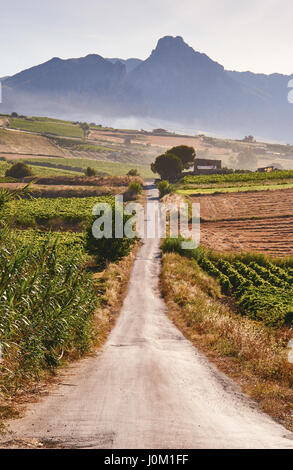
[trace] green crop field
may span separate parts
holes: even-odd
[[[29,245],[33,248],[33,247],[37,248],[45,243],[56,244],[56,249],[58,253],[58,256],[68,257],[68,252],[72,257],[73,253],[79,255],[84,256],[84,249],[85,237],[84,233],[64,232],[45,232],[38,230],[29,229],[27,230],[13,230],[12,235],[14,242],[18,245]]]
[[[11,166],[6,162],[4,161],[0,161],[0,176],[5,176],[5,174],[6,170]]]
[[[1,312],[0,321],[0,338],[2,349],[2,361],[0,365],[0,388],[2,396],[10,392],[14,394],[25,380],[39,379],[43,369],[53,371],[58,365],[63,355],[67,352],[79,355],[87,351],[91,345],[93,328],[94,311],[99,301],[92,276],[84,270],[85,255],[82,251],[82,240],[72,235],[62,235],[60,242],[58,236],[50,234],[43,235],[36,232],[15,233],[7,227],[1,230],[0,245],[0,262],[1,266],[0,293]]]
[[[286,324],[293,325],[293,259],[282,260],[266,258],[265,256],[248,253],[244,254],[226,255],[217,254],[211,251],[207,251],[201,247],[187,252],[181,249],[180,239],[165,239],[162,248],[164,252],[177,252],[182,255],[195,259],[200,267],[211,276],[216,278],[219,282],[224,295],[231,296],[235,299],[240,313],[253,320],[261,322],[270,327],[280,327]]]
[[[11,118],[9,121],[9,127],[13,129],[17,129],[32,132],[43,134],[47,134],[66,137],[70,137],[83,138],[83,130],[77,125],[75,125],[70,122],[54,120],[52,119],[34,117],[32,118]]]
[[[199,265],[209,274],[217,278],[221,285],[223,292],[228,295],[232,295],[236,300],[241,313],[254,320],[263,322],[269,326],[281,326],[286,323],[293,325],[293,269],[289,267],[282,268],[269,261],[261,265],[257,262],[250,261],[248,262],[238,260],[231,262],[224,259],[210,260],[207,256],[203,256],[198,261]]]
[[[12,219],[15,225],[26,226],[34,226],[38,223],[45,223],[53,219],[57,219],[63,221],[77,223],[75,222],[89,221],[92,216],[92,208],[99,202],[104,202],[112,204],[115,199],[111,196],[102,196],[98,197],[72,198],[56,198],[52,199],[48,198],[41,198],[30,200],[26,199],[14,200],[8,202],[2,212],[4,220],[10,220]]]
[[[183,195],[207,194],[224,193],[235,193],[239,192],[260,191],[265,191],[276,190],[289,189],[293,188],[293,183],[282,183],[278,184],[256,184],[244,185],[228,187],[217,185],[211,188],[200,188],[178,189],[176,192]]]
[[[219,175],[220,174],[204,175],[191,175],[183,177],[180,182],[182,184],[192,184],[196,185],[209,184],[233,183],[244,182],[259,182],[273,180],[284,180],[288,179],[293,178],[293,170],[286,170],[282,171],[275,171],[268,173],[257,172],[247,173],[235,173]]]
[[[149,178],[155,177],[151,170],[150,166],[145,165],[129,164],[114,162],[82,158],[55,158],[51,157],[45,158],[35,158],[22,160],[34,168],[34,165],[38,165],[48,168],[55,168],[63,170],[78,172],[83,172],[88,167],[94,168],[98,174],[113,176],[119,176],[126,175],[130,169],[134,168],[138,170],[139,173],[142,177]]]

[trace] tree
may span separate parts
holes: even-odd
[[[32,176],[33,173],[32,172],[29,166],[22,162],[19,162],[14,164],[6,171],[5,176],[8,177],[19,178],[23,178],[27,176]]]
[[[256,142],[255,141],[255,138],[251,135],[247,136],[245,136],[243,140],[243,142],[252,143]]]
[[[91,167],[87,167],[87,169],[85,171],[86,176],[90,177],[92,176],[96,176],[96,174],[97,174],[95,169]]]
[[[151,166],[152,171],[159,174],[161,178],[170,181],[174,181],[180,177],[183,169],[183,164],[181,159],[177,156],[170,153],[166,153],[157,157],[155,161]]]
[[[187,169],[191,167],[194,163],[196,155],[196,153],[193,147],[190,147],[183,145],[179,146],[177,146],[170,149],[167,153],[169,153],[175,155],[181,159],[183,166],[184,169]]]
[[[80,123],[79,125],[82,130],[83,130],[84,135],[84,139],[85,141],[89,133],[90,127],[88,123],[84,122],[85,123]]]
[[[137,169],[130,169],[127,174],[129,176],[139,176],[139,173]]]

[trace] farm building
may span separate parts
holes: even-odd
[[[195,161],[194,168],[194,173],[199,174],[207,174],[216,172],[222,168],[222,162],[221,160],[203,159],[198,159],[198,157]]]
[[[271,172],[277,169],[273,166],[266,166],[268,167],[258,168],[258,170],[256,171],[261,172]]]

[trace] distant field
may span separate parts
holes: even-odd
[[[190,197],[191,202],[200,203],[201,211],[201,242],[205,247],[221,251],[244,252],[249,251],[260,252],[277,256],[287,256],[293,254],[293,189],[277,191],[268,191],[220,195]]]
[[[288,170],[284,171],[275,171],[268,173],[255,172],[247,173],[234,173],[221,175],[217,174],[209,175],[194,175],[186,176],[179,182],[182,184],[191,184],[195,185],[210,184],[232,183],[245,182],[256,182],[274,180],[284,180],[289,178],[293,179],[293,170]]]
[[[250,173],[236,173],[220,175],[216,174],[212,175],[190,175],[182,178],[176,185],[176,191],[180,194],[188,196],[188,195],[199,194],[230,193],[237,192],[258,191],[284,189],[293,188],[293,170],[287,170],[285,171],[276,171],[269,173],[252,172]]]
[[[258,184],[246,186],[246,185],[241,186],[237,186],[227,187],[215,185],[215,187],[209,188],[182,189],[178,189],[176,193],[189,196],[189,195],[204,194],[229,193],[249,192],[260,191],[269,191],[287,189],[293,188],[293,183],[282,183],[280,184],[266,184],[258,185]]]
[[[3,211],[3,217],[6,219],[12,217],[15,225],[33,227],[37,224],[44,224],[54,219],[58,221],[58,225],[62,227],[62,222],[73,223],[84,222],[90,220],[92,216],[92,211],[95,205],[99,202],[107,202],[112,204],[113,200],[113,196],[104,196],[100,197],[74,198],[35,199],[31,200],[24,199],[10,201]]]
[[[147,178],[152,178],[154,175],[149,166],[144,165],[117,163],[114,162],[82,158],[36,158],[30,159],[28,158],[24,160],[34,169],[34,165],[40,163],[45,166],[42,168],[51,168],[55,167],[62,170],[62,166],[64,170],[80,173],[89,166],[95,169],[97,173],[116,176],[127,174],[129,170],[133,168],[137,169],[141,176]]]
[[[43,134],[48,134],[67,137],[71,137],[82,138],[84,133],[80,127],[69,122],[50,119],[44,118],[29,118],[25,119],[19,118],[14,118],[9,120],[10,122],[10,128],[15,129],[23,130]]]
[[[7,153],[41,155],[47,155],[62,156],[66,155],[66,150],[61,149],[56,146],[49,138],[39,135],[27,133],[19,131],[6,129],[0,129],[0,153]],[[7,157],[8,159],[13,157],[13,155]]]
[[[34,176],[45,176],[66,175],[70,175],[75,176],[82,175],[83,173],[79,171],[73,171],[64,169],[52,168],[48,168],[43,166],[33,165],[31,167]],[[4,177],[5,175],[6,170],[11,166],[9,163],[0,161],[0,176]]]

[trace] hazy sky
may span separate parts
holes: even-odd
[[[136,57],[144,59],[148,56],[159,38],[165,35],[181,35],[187,43],[200,52],[204,52],[227,68],[240,71],[247,70],[268,73],[276,72],[289,74],[293,73],[292,52],[292,32],[293,4],[292,0],[81,0],[0,0],[0,76],[14,73],[57,56],[63,58],[78,57],[93,53],[97,53],[105,57]]]

